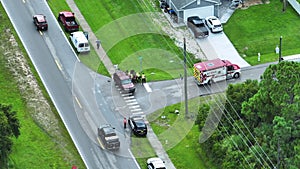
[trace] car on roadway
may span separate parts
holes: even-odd
[[[35,25],[37,30],[40,31],[44,30],[45,32],[48,28],[48,24],[46,18],[46,16],[42,14],[37,14],[33,16],[33,22]]]
[[[105,148],[109,150],[118,150],[120,147],[120,143],[119,138],[116,133],[114,128],[109,124],[104,124],[106,125],[100,125],[102,126],[98,127],[98,135],[101,141],[101,143],[104,147]]]
[[[163,160],[157,157],[152,157],[154,158],[149,158],[147,161],[147,168],[150,169],[166,169],[166,168],[165,164]]]
[[[132,95],[134,94],[136,89],[135,86],[132,81],[131,77],[130,77],[124,72],[120,70],[117,70],[113,75],[113,79],[116,85],[116,86],[120,88],[122,92],[132,94]]]
[[[137,136],[141,136],[142,137],[147,135],[147,126],[142,116],[138,115],[133,115],[128,118],[128,123],[129,125],[132,130],[133,134]]]
[[[205,20],[206,25],[208,26],[211,31],[211,32],[215,33],[217,32],[221,32],[223,31],[223,27],[220,21],[217,17],[213,16],[208,16],[210,17],[206,17]]]

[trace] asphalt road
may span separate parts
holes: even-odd
[[[180,79],[175,79],[177,80],[154,82],[148,82],[149,85],[153,92],[149,92],[141,85],[137,84],[137,92],[135,95],[138,102],[142,108],[144,113],[147,114],[151,113],[166,106],[170,105],[184,101],[184,81]],[[238,83],[248,80],[246,79],[259,80],[260,77],[270,63],[267,64],[259,65],[250,67],[242,68],[241,77],[237,79],[232,79],[225,81],[214,83],[210,85],[202,86],[197,86],[194,81],[193,77],[188,77],[187,85],[188,91],[188,99],[197,97],[221,92],[224,92],[229,84],[234,83]]]
[[[90,84],[94,85],[93,78],[93,74],[85,66],[81,64],[58,24],[56,20],[45,1],[26,0],[22,1],[0,0],[5,9],[39,75],[62,119],[87,168],[95,169],[96,168],[139,168],[129,149],[129,139],[120,125],[116,127],[121,140],[121,148],[119,151],[112,153],[110,151],[102,150],[96,136],[97,126],[104,123],[117,123],[116,116],[111,116],[115,113],[105,104],[100,107],[95,103],[94,91]],[[32,16],[40,13],[45,14],[49,25],[48,31],[41,33],[37,31],[33,23]],[[99,97],[104,104],[104,98]]]
[[[138,107],[134,109],[140,109],[144,114],[148,114],[154,111],[169,105],[183,101],[183,80],[178,79],[169,81],[155,82],[147,83],[153,92],[148,92],[145,87],[139,84],[137,86],[137,91],[131,103],[122,96],[110,78],[102,76],[93,72],[87,68],[79,61],[60,28],[55,18],[47,6],[46,1],[23,1],[1,0],[1,1],[32,61],[62,119],[87,167],[92,169],[97,168],[128,168],[133,169],[138,167],[129,149],[130,141],[129,132],[124,130],[122,124],[122,117],[127,116],[132,113],[132,102],[138,102]],[[243,69],[241,78],[226,81],[213,84],[209,86],[200,87],[195,84],[192,77],[188,77],[188,98],[193,98],[204,95],[221,92],[225,90],[228,84],[241,82],[247,79],[255,79],[259,80],[260,76],[269,64],[252,67],[247,67]],[[96,130],[98,125],[106,123],[112,124],[116,129],[121,140],[121,150],[112,153],[102,149],[96,137]],[[36,30],[32,22],[32,15],[42,13],[46,15],[49,25],[49,30],[41,34]]]

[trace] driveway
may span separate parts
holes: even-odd
[[[222,33],[210,33],[210,35],[206,38],[202,39],[198,39],[196,40],[198,43],[201,49],[208,60],[219,58],[221,59],[225,59],[230,61],[233,63],[237,64],[241,67],[246,67],[250,66],[239,54],[236,50],[235,48],[224,32],[220,32]]]

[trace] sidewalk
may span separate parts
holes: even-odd
[[[73,0],[66,0],[66,1],[68,5],[76,15],[77,20],[80,24],[81,28],[89,33],[89,40],[91,44],[94,48],[99,57],[111,75],[115,72],[115,70],[114,66],[104,50],[100,44],[100,49],[97,49],[96,39],[97,40],[98,39],[92,31],[85,19],[78,8]],[[168,155],[163,148],[162,144],[160,142],[152,130],[150,126],[148,126],[149,133],[148,131],[147,137],[158,157],[159,157],[165,162],[167,169],[175,169],[175,168]]]
[[[89,33],[89,39],[90,43],[94,48],[99,57],[107,69],[111,76],[115,71],[115,70],[114,66],[104,50],[100,44],[100,48],[98,50],[97,47],[96,40],[98,39],[92,31],[90,27],[83,16],[73,0],[66,0],[66,1],[68,5],[72,10],[75,14],[77,19],[80,24],[81,28],[85,31]]]

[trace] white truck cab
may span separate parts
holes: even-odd
[[[81,53],[79,52],[89,52],[90,50],[90,46],[88,40],[85,35],[82,31],[78,31],[76,32],[72,32],[70,36],[70,38],[73,44],[77,51],[77,52]]]

